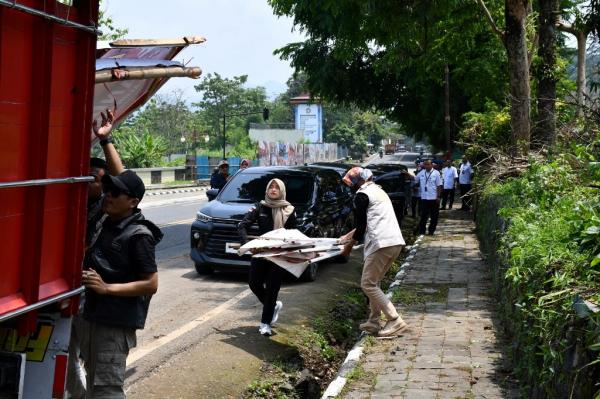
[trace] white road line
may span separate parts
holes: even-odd
[[[162,228],[177,225],[187,224],[191,224],[195,219],[193,217],[192,219],[188,219],[176,221],[158,225],[159,228]]]
[[[182,326],[168,334],[144,346],[134,349],[127,358],[127,366],[130,366],[137,361],[159,348],[173,341],[183,335],[191,331],[202,324],[219,315],[252,293],[250,289],[247,289],[224,303],[204,314],[199,316],[190,322]]]

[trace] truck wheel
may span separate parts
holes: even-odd
[[[206,275],[210,274],[214,272],[214,269],[211,267],[204,264],[199,263],[195,263],[195,268],[198,274],[202,275]]]
[[[311,263],[300,277],[300,280],[306,282],[312,282],[316,280],[317,276],[318,268],[318,264],[316,263]]]

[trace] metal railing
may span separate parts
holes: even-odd
[[[79,177],[56,178],[46,179],[40,179],[28,180],[9,182],[0,182],[0,189],[7,188],[25,187],[38,186],[43,186],[55,184],[64,184],[85,183],[94,181],[94,176],[81,176]]]

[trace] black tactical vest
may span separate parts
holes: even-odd
[[[139,280],[139,272],[136,267],[136,260],[131,257],[130,242],[133,236],[146,235],[153,237],[156,244],[162,237],[162,232],[151,222],[146,220],[139,211],[115,224],[109,220],[105,221],[102,226],[102,230],[87,252],[84,264],[86,268],[94,268],[106,283],[126,283]],[[104,324],[142,329],[145,323],[151,296],[125,297],[120,297],[108,295],[100,295],[88,289],[84,306],[84,319]]]

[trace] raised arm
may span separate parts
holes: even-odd
[[[121,161],[119,154],[114,146],[111,133],[114,120],[114,114],[110,109],[106,109],[106,113],[102,112],[101,115],[101,123],[99,127],[97,120],[93,121],[92,125],[94,133],[99,140],[105,156],[108,166],[108,170],[109,174],[116,176],[120,174],[125,170]]]

